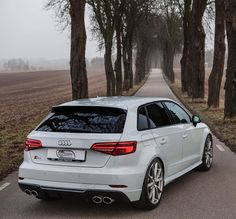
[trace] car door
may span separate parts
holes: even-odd
[[[181,167],[182,155],[182,127],[177,125],[178,126],[172,126],[172,123],[170,117],[161,103],[156,102],[148,105],[146,107],[149,119],[150,126],[152,133],[153,136],[157,145],[160,149],[164,155],[167,172],[166,171],[166,176],[170,176],[173,175],[181,170],[182,166]]]
[[[200,154],[201,138],[202,140],[201,134],[201,130],[196,128],[193,124],[192,124],[190,115],[181,107],[177,104],[173,102],[169,101],[165,101],[167,102],[163,102],[169,111],[175,124],[178,126],[182,126],[183,132],[182,137],[181,135],[183,145],[183,149],[182,154],[183,158],[182,161],[183,169],[186,169],[200,160]]]

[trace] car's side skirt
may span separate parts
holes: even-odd
[[[170,176],[165,179],[165,186],[174,180],[183,175],[192,170],[198,166],[203,162],[201,161],[198,162],[187,168],[175,174]]]

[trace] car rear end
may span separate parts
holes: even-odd
[[[62,106],[52,108],[51,114],[33,131],[29,135],[25,143],[24,160],[19,169],[19,184],[22,190],[28,194],[32,194],[40,198],[48,194],[59,195],[66,193],[74,193],[87,196],[97,203],[103,202],[109,204],[117,198],[123,198],[132,201],[138,200],[141,192],[144,170],[137,168],[140,154],[136,140],[131,135],[129,139],[125,138],[123,134],[124,128],[127,124],[127,109],[101,106]]]

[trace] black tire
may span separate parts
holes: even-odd
[[[151,210],[155,208],[159,205],[163,191],[164,185],[164,171],[162,163],[160,160],[161,159],[155,158],[150,164],[145,175],[145,179],[144,179],[142,191],[141,196],[139,201],[133,203],[135,207],[137,207],[146,210]],[[153,175],[155,170],[155,165],[157,165],[159,171],[156,180],[158,179],[158,182],[155,181],[155,179],[151,178],[150,174],[153,170]],[[153,184],[153,186],[149,186],[151,185],[152,182]],[[154,194],[150,197],[151,193]],[[157,200],[155,196],[155,195],[157,195]],[[159,175],[160,173],[160,177]],[[154,199],[153,197],[154,195]]]
[[[197,169],[201,171],[207,171],[211,168],[213,161],[213,141],[211,135],[208,135],[206,139],[204,148],[202,158],[202,163]]]

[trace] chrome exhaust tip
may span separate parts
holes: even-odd
[[[107,197],[103,197],[103,203],[108,204],[106,205],[112,204],[115,200],[111,198],[106,196]]]
[[[32,193],[29,189],[25,189],[24,192],[28,195],[32,195]]]
[[[103,199],[101,196],[93,196],[92,199],[93,203],[98,204],[102,203]]]
[[[34,195],[36,197],[38,197],[38,192],[34,190],[32,191],[32,195]]]

